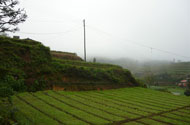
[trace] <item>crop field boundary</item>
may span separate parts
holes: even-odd
[[[17,109],[18,112],[26,119],[30,122],[33,124],[31,125],[34,125],[35,124],[33,120],[28,117],[21,111],[19,110],[21,109]]]
[[[133,105],[144,108],[153,110],[158,111],[163,111],[161,110],[150,107],[143,106],[136,103],[129,102],[129,100],[126,100],[122,98],[118,97],[116,98],[120,98],[119,99],[108,97],[106,98],[110,99],[123,103]],[[142,102],[141,104],[143,104]],[[109,96],[110,96],[110,95],[109,94]],[[134,101],[133,100],[133,102],[134,102]]]
[[[125,99],[122,99],[121,100],[119,99],[111,98],[107,97],[108,99],[105,99],[102,98],[102,100],[114,103],[114,104],[119,105],[125,107],[127,107],[141,111],[149,113],[153,113],[152,112],[143,110],[136,108],[128,106],[121,104],[116,103],[112,101],[108,100],[109,99],[116,100],[115,101],[127,104],[129,104],[144,108],[149,109],[156,111],[163,111],[161,110],[156,109],[152,108],[150,108],[134,103],[136,104],[129,102],[125,101],[127,100],[123,101],[121,101]],[[96,96],[90,95],[90,97],[100,99],[100,98]],[[151,106],[155,106],[153,105],[147,104],[145,105]],[[142,103],[140,104],[145,104],[145,103],[140,102]]]
[[[165,109],[170,109],[168,108],[170,106],[164,103],[159,103],[157,99],[157,101],[150,101],[153,99],[149,100],[151,99],[142,99],[145,100],[143,101],[150,102],[148,103],[147,103],[136,100],[133,100],[133,102],[141,103],[142,105],[142,103],[150,106],[161,108],[163,109],[164,108],[163,107],[158,105],[154,105],[157,104],[159,104],[164,106],[168,106],[166,107],[164,107]],[[103,95],[115,96],[115,94],[110,94],[104,93],[105,94]],[[133,96],[129,96],[127,97],[139,99],[137,97]],[[119,96],[117,96],[117,98],[121,99],[125,99]],[[104,94],[100,92],[97,92],[95,93],[102,94]],[[181,106],[185,106],[183,105],[175,105],[180,107]],[[147,97],[142,97],[145,98]],[[151,103],[150,105],[149,103]],[[170,104],[172,104],[171,102]]]
[[[31,93],[30,94],[39,100],[40,100],[46,104],[56,109],[69,115],[72,116],[72,117],[82,121],[91,125],[95,125],[94,124],[77,116],[70,113],[66,111],[65,111],[62,109],[56,106],[51,104],[44,100]]]
[[[82,102],[77,100],[64,95],[59,93],[55,91],[53,91],[54,93],[69,99],[79,103],[86,106],[96,109],[109,114],[119,117],[127,119],[125,118],[128,118],[120,115],[114,114],[106,110],[104,110],[100,108],[86,104]]]
[[[75,95],[75,96],[88,100],[98,104],[103,105],[107,107],[108,107],[119,110],[123,112],[125,112],[139,116],[140,116],[142,115],[132,112],[122,109],[112,106],[108,105],[107,104],[96,101],[92,100],[94,99],[89,99],[85,97],[79,95]]]
[[[114,90],[96,91],[83,91],[79,92],[65,91],[59,91],[51,90],[35,92],[29,92],[18,94],[13,97],[13,103],[18,109],[18,115],[20,111],[22,113],[16,118],[21,120],[20,123],[27,124],[39,124],[44,123],[48,125],[55,124],[85,124],[94,125],[98,124],[107,125],[133,124],[150,125],[155,124],[162,125],[189,125],[190,121],[190,101],[188,97],[184,97],[174,96],[172,94],[165,94],[161,93],[157,99],[157,93],[151,90],[134,88],[125,88],[121,91],[118,89]],[[165,97],[167,95],[167,99],[170,97],[175,100],[168,101]],[[184,100],[183,103],[179,104],[178,100]],[[141,95],[141,91],[146,94]],[[156,99],[151,101],[151,98]],[[168,104],[163,105],[164,102]],[[138,94],[135,96],[136,92]],[[142,97],[145,96],[145,98]]]
[[[162,102],[160,102],[160,103],[164,104],[168,102],[170,102],[170,104],[181,106],[184,106],[180,103],[184,103],[180,101],[180,100],[168,98],[166,97],[164,97],[164,99],[166,99],[168,100],[163,102],[163,99]],[[161,98],[162,100],[163,98],[163,96],[159,96],[158,94],[157,99],[153,98],[149,98],[154,95],[150,95],[146,93],[146,96],[142,98],[145,100],[149,100],[150,99],[157,102],[158,101],[160,101]],[[128,96],[133,97],[137,95],[138,95],[142,96],[140,94],[136,92],[137,93],[131,93],[129,94],[128,92]],[[125,91],[118,91],[121,93],[125,94]],[[176,103],[171,103],[171,101],[176,101]],[[116,95],[118,94],[116,93],[115,93]],[[100,93],[99,91],[98,93]]]
[[[17,98],[24,102],[28,105],[32,107],[37,110],[43,114],[56,121],[60,124],[64,124],[62,125],[66,124],[56,118],[54,117],[53,117],[47,113],[44,112],[38,108],[34,106],[27,101],[21,97],[17,95],[16,96]]]
[[[48,96],[64,104],[69,106],[78,110],[80,110],[87,113],[92,115],[96,117],[98,117],[105,120],[109,121],[113,121],[113,120],[105,118],[106,117],[102,117],[98,115],[87,111],[82,109],[70,104],[65,102],[65,101],[59,99],[46,93],[42,93],[45,94],[47,96]]]
[[[158,113],[154,113],[150,115],[138,117],[138,118],[131,119],[127,119],[119,121],[116,121],[111,124],[114,124],[116,125],[126,123],[128,122],[135,121],[145,118],[150,118],[154,116],[162,116],[162,114],[168,113],[176,111],[187,108],[190,108],[190,105],[186,106],[184,106],[179,108],[173,109],[166,111],[165,111]],[[175,120],[177,120],[176,118]]]
[[[162,123],[170,125],[176,125],[172,123],[170,123],[159,119],[151,118],[151,117],[147,119],[149,119]]]

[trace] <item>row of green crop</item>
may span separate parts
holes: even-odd
[[[82,98],[86,100],[94,102],[98,104],[113,108],[119,110],[123,112],[125,112],[135,115],[140,116],[149,114],[145,111],[137,110],[138,109],[134,108],[117,103],[109,102],[108,102],[103,99],[92,98],[94,97],[87,95],[74,95],[80,98]]]
[[[109,122],[107,119],[107,121],[100,118],[96,116],[96,117],[92,115],[93,112],[95,112],[97,113],[97,110],[92,108],[86,107],[80,107],[83,105],[76,104],[77,102],[72,101],[68,99],[64,98],[63,99],[61,98],[62,101],[59,101],[56,99],[55,98],[57,98],[57,94],[56,97],[54,94],[54,98],[50,97],[53,96],[54,93],[48,93],[48,95],[42,93],[38,94],[38,93],[34,95],[39,97],[38,98],[35,97],[29,94],[25,94],[20,97],[23,98],[27,101],[29,102],[30,99],[30,103],[36,107],[42,107],[42,102],[44,107],[41,110],[48,113],[52,112],[48,110],[50,109],[54,107],[51,105],[53,105],[62,109],[65,111],[66,109],[68,112],[72,112],[73,110],[73,115],[77,115],[77,117],[82,117],[80,118],[91,120],[90,122],[97,124],[100,123],[104,123]],[[98,113],[99,116],[104,117],[108,117],[106,118],[111,120],[109,121],[117,120],[121,120],[122,118],[114,116],[104,112],[102,112],[99,110],[100,113]],[[81,111],[81,110],[76,108],[76,107],[73,108],[70,106],[69,105],[72,105],[77,106],[79,108],[87,110],[85,111]],[[58,117],[60,121],[60,119],[54,110],[54,115],[50,115],[56,117]],[[48,108],[48,103],[51,103],[50,107]],[[63,101],[67,101],[65,102],[63,104]],[[69,121],[74,121],[70,119]],[[41,98],[42,100],[38,99],[39,98]],[[91,112],[91,115],[90,113],[88,112]],[[49,109],[47,110],[44,109]],[[110,110],[112,110],[111,108]],[[47,103],[44,103],[45,102]]]
[[[156,113],[161,111],[161,109],[157,110],[154,109],[150,106],[152,105],[145,106],[147,105],[141,104],[143,105],[139,104],[135,104],[136,102],[135,103],[132,101],[129,100],[125,101],[127,100],[123,100],[116,98],[115,98],[111,96],[107,96],[102,94],[103,95],[99,95],[95,93],[96,94],[90,94],[91,95],[88,97],[95,99],[103,100],[108,103],[114,104],[119,106],[123,107],[127,108],[125,107],[132,109],[137,110],[141,112],[145,112],[147,114]],[[88,95],[86,95],[84,96],[88,96],[89,94],[86,94]]]
[[[135,120],[135,119],[125,123],[124,125],[133,124],[142,124],[140,123],[144,124],[153,125],[151,124],[161,125],[165,124],[180,125],[188,125],[190,122],[190,121],[188,117],[189,116],[183,116],[175,115],[171,113],[166,113],[164,114],[155,116],[151,116],[147,118],[143,118],[138,120]]]
[[[113,99],[108,100],[107,96],[103,97],[98,97],[94,96],[93,94],[94,98],[90,97],[93,95],[92,94],[91,92],[89,97],[89,92],[68,92],[60,91],[56,92],[52,91],[49,91],[45,92],[39,92],[31,94],[25,93],[18,96],[22,98],[35,107],[50,115],[48,116],[43,114],[21,100],[20,100],[16,97],[14,97],[14,102],[19,109],[28,117],[30,118],[31,117],[33,122],[36,123],[43,123],[42,117],[43,118],[48,120],[47,124],[58,124],[56,120],[53,119],[55,118],[59,120],[63,123],[67,124],[82,123],[80,124],[90,123],[95,124],[110,123],[115,121],[119,121],[125,119],[131,119],[143,116],[147,116],[149,114],[147,114],[142,111],[134,110],[134,108],[138,108],[134,105],[134,107],[128,108],[129,105],[126,102],[126,107],[125,107],[123,102],[123,108],[121,105],[122,103],[118,101],[119,102],[111,100]],[[177,113],[179,114],[177,116],[171,113],[162,115],[168,117],[161,120],[164,122],[166,122],[170,123],[171,121],[175,121],[176,123],[184,124],[187,122],[183,120],[176,117],[184,114]],[[130,122],[125,124],[134,123],[138,123],[136,124],[144,123],[148,124],[147,122],[161,124],[161,122],[149,119],[148,121],[146,120],[141,119],[141,120]],[[189,116],[185,116],[185,120],[187,120],[187,121]],[[145,109],[141,107],[140,110],[145,110]],[[60,115],[64,116],[64,118],[59,117]],[[38,116],[36,117],[32,117],[33,115]],[[157,116],[152,118],[157,119]],[[115,103],[117,102],[118,104]],[[54,113],[51,112],[53,111]],[[45,121],[44,124],[46,123]],[[176,121],[177,118],[177,122]]]
[[[154,98],[159,100],[163,100],[171,102],[171,101],[176,103],[178,105],[182,105],[186,104],[184,105],[190,104],[189,98],[187,97],[181,97],[170,94],[172,93],[161,92],[160,94],[160,92],[149,89],[146,89],[138,87],[137,88],[133,89],[135,88],[125,89],[119,89],[114,92],[119,92],[121,91],[126,93],[124,94],[138,94],[139,96],[143,96],[145,99],[148,95],[148,97],[152,97],[153,100]]]
[[[83,110],[72,105],[71,105],[68,103],[64,101],[60,100],[56,98],[54,98],[46,94],[47,95],[43,94],[42,96],[40,93],[40,97],[32,94],[33,96],[34,97],[48,105],[61,111],[64,112],[69,115],[72,116],[72,117],[89,124],[93,124],[94,120],[101,122],[109,121],[106,119],[104,119],[100,117],[95,116],[94,114]],[[90,119],[91,120],[86,119],[87,117],[88,115]],[[93,119],[91,118],[96,117]]]
[[[28,105],[24,102],[19,99],[15,96],[13,98],[14,106],[18,108],[24,115],[31,119],[30,121],[23,119],[23,117],[17,117],[17,121],[21,124],[45,124],[43,125],[48,124],[52,124],[56,125],[56,124],[58,125],[58,122],[57,122],[51,118],[50,118],[42,113],[35,109],[29,105]],[[32,123],[30,122],[31,120],[32,122]]]
[[[140,106],[135,104],[134,101],[131,101],[125,100],[125,102],[121,102],[124,100],[115,100],[117,98],[116,96],[114,100],[114,95],[113,97],[112,95],[113,98],[108,98],[108,96],[104,97],[101,97],[101,95],[97,95],[93,92],[94,93],[88,93],[84,92],[86,93],[81,92],[81,93],[76,94],[78,95],[73,94],[72,99],[73,97],[73,96],[77,96],[77,97],[92,101],[96,101],[98,103],[105,104],[109,106],[114,106],[112,105],[116,106],[117,104],[117,108],[120,107],[118,108],[124,107],[122,108],[129,109],[127,108],[131,109],[127,111],[133,111],[135,108],[136,112],[139,111],[141,112],[141,116],[142,115],[145,113],[157,113],[161,111],[164,110],[160,108],[160,109],[158,112],[158,108],[156,107],[151,108],[149,105],[147,106],[141,103],[142,105]],[[65,93],[63,92],[59,92],[63,94]],[[72,95],[67,95],[70,96]]]
[[[113,114],[111,114],[102,110],[95,108],[91,106],[86,105],[88,104],[85,105],[71,99],[58,95],[54,93],[51,93],[51,92],[47,94],[48,96],[53,98],[61,102],[70,106],[71,107],[75,107],[73,108],[78,109],[82,111],[92,115],[96,117],[98,117],[102,119],[104,119],[108,121],[111,121],[122,120],[123,118],[119,116],[117,116]]]
[[[145,95],[141,93],[142,94],[127,94],[124,92],[120,92],[122,95],[123,99],[132,99],[130,98],[135,99],[137,103],[138,102],[143,103],[144,101],[144,104],[151,105],[155,105],[157,107],[164,106],[162,107],[167,109],[170,108],[176,108],[181,106],[183,105],[173,104],[172,102],[168,102],[161,99],[157,99],[156,97],[148,97]],[[121,96],[116,93],[111,94],[113,95],[118,96]]]
[[[118,93],[116,92],[111,94],[111,93],[110,89],[108,94],[106,94],[106,91],[105,91],[100,94],[98,94],[102,92],[92,92],[91,92],[86,95],[95,96],[97,98],[103,99],[107,101],[108,101],[109,98],[113,103],[113,99],[115,102],[115,103],[122,102],[127,104],[128,108],[131,104],[132,105],[134,106],[131,108],[139,108],[141,105],[141,109],[143,106],[145,110],[146,108],[146,112],[148,107],[149,108],[151,112],[152,109],[156,111],[168,110],[172,108],[175,108],[180,107],[176,104],[171,103],[167,102],[167,104],[165,101],[161,101],[161,100],[160,98],[157,103],[157,101],[152,101],[150,100],[155,98],[155,97],[144,100],[143,98],[144,98],[142,94],[142,97],[138,97],[141,95],[135,96],[136,95],[131,96],[127,96],[130,94],[126,93],[120,93],[122,92]],[[135,104],[139,106],[138,107],[133,105],[135,105]],[[158,102],[160,101],[163,103]],[[186,105],[184,104],[185,105],[180,105],[182,106]],[[163,96],[162,100],[164,98]],[[123,103],[119,104],[121,105]],[[103,98],[100,98],[101,97]]]
[[[154,107],[156,106],[152,104],[148,104],[144,102],[139,102],[138,100],[134,99],[125,99],[118,97],[113,96],[115,95],[107,95],[96,93],[90,96],[92,97],[102,99],[106,100],[104,101],[109,101],[115,103],[119,103],[120,105],[124,105],[129,107],[129,106],[135,109],[145,111],[143,112],[153,113],[157,113],[164,110],[165,109],[158,107]]]
[[[177,120],[172,118],[173,117],[159,116],[153,116],[152,118],[156,120],[159,120],[166,123],[176,125],[189,125],[189,123]]]
[[[66,95],[71,97],[76,96],[80,98],[84,98],[84,100],[94,101],[96,102],[107,103],[109,106],[111,102],[112,103],[116,104],[117,102],[121,109],[121,102],[123,102],[124,103],[122,99],[118,100],[118,96],[120,99],[121,95],[125,95],[124,97],[130,93],[128,90],[128,93],[125,93],[121,91],[119,92],[115,90],[115,93],[110,92],[110,90],[109,89],[109,93],[106,93],[106,91],[102,91],[102,94],[99,94],[99,92],[83,92],[77,93],[77,95],[74,93],[67,95],[66,93]],[[152,123],[156,123],[158,122],[158,124],[168,123],[172,124],[170,123],[174,122],[174,124],[187,124],[188,122],[188,118],[189,116],[183,116],[185,115],[181,112],[182,114],[177,113],[176,115],[176,112],[170,112],[172,113],[164,114],[162,115],[164,116],[158,116],[161,117],[165,116],[164,120],[163,118],[160,123],[159,120],[161,119],[157,119],[157,117],[153,117],[154,120],[150,119],[151,122],[152,120],[151,125]],[[164,106],[166,108],[167,106],[167,110],[174,109],[178,107],[178,102],[176,105],[175,103],[179,101],[178,98],[179,100],[178,96],[176,99],[176,96],[174,100],[174,97],[172,100],[174,104],[173,103],[173,107],[170,106],[170,102],[169,104]],[[124,99],[127,101],[130,100],[130,102],[130,103],[137,99],[137,98],[133,99],[135,100],[131,100],[133,98],[134,94],[133,92],[133,94],[129,96],[131,97],[127,96],[129,97]],[[157,97],[155,96],[158,94],[154,94],[154,96],[150,96],[149,97],[149,99],[151,99],[150,97],[153,99]],[[140,94],[135,95],[140,98],[138,98],[139,99],[141,98],[145,95],[140,96]],[[128,123],[135,123],[139,124],[139,122],[135,121],[131,122]],[[166,96],[162,96],[158,99],[164,99],[165,97]],[[188,101],[184,104],[182,104],[182,106],[185,106],[185,104],[189,104]],[[130,105],[126,101],[126,107]],[[60,92],[58,93],[65,94],[65,92],[64,92]],[[160,104],[161,107],[164,104]],[[168,97],[172,96],[173,97],[175,96],[171,95]],[[110,94],[114,94],[113,95],[108,95]],[[112,97],[113,98],[108,98],[108,97]],[[161,102],[164,103],[165,101]],[[134,107],[131,108],[135,108],[135,105]],[[113,104],[111,105],[112,107],[113,105]],[[144,110],[142,107],[141,110],[143,109]],[[183,117],[185,118],[183,119],[182,119]],[[143,105],[143,100],[142,103]],[[167,100],[166,98],[165,100]],[[147,99],[146,101],[148,101]],[[156,108],[155,106],[154,108]],[[181,117],[179,116],[181,115]],[[156,119],[157,121],[155,121]],[[116,101],[113,101],[114,100]],[[180,117],[180,120],[179,118]]]
[[[135,118],[141,115],[135,113],[135,112],[132,113],[129,108],[129,111],[125,110],[127,109],[123,109],[113,106],[109,105],[111,104],[104,103],[101,101],[97,101],[93,99],[91,99],[84,97],[79,94],[75,95],[77,94],[64,94],[61,92],[57,92],[60,94],[54,93],[50,93],[53,94],[55,96],[65,99],[64,97],[69,97],[75,100],[78,100],[78,102],[81,102],[85,104],[86,105],[92,106],[98,108],[98,109],[102,109],[102,111],[106,110],[107,111],[114,115],[119,116],[122,118]]]
[[[133,96],[128,96],[126,93],[126,95],[122,93],[118,94],[122,96],[118,96],[117,93],[107,94],[99,92],[100,93],[92,93],[91,96],[94,95],[99,98],[101,97],[104,98],[102,97],[107,98],[111,98],[110,101],[113,101],[115,98],[115,102],[122,101],[127,102],[125,103],[129,102],[138,103],[136,104],[141,105],[148,108],[149,106],[151,110],[152,109],[159,111],[160,109],[161,111],[163,110],[167,110],[173,108],[171,107],[173,106],[168,106],[152,102],[149,101],[151,100],[144,100],[144,99]],[[176,108],[176,107],[172,107],[174,108]]]
[[[69,124],[76,123],[90,123],[95,124],[106,123],[110,123],[115,121],[119,121],[125,119],[132,119],[137,118],[143,116],[151,115],[153,113],[158,113],[166,110],[165,107],[161,108],[156,107],[162,105],[156,105],[152,106],[144,103],[139,94],[138,93],[136,98],[132,98],[135,93],[129,94],[131,90],[127,89],[130,90],[126,93],[120,90],[116,91],[109,90],[109,94],[107,91],[99,92],[67,92],[61,91],[55,92],[53,91],[39,92],[32,94],[25,93],[18,96],[32,105],[27,105],[24,101],[14,96],[14,102],[17,107],[28,117],[35,115],[37,116],[42,115],[42,117],[36,119],[36,117],[29,119],[35,123],[39,123],[44,116],[44,119],[49,119],[49,123],[53,123],[58,124],[58,123],[55,119],[59,120],[63,123]],[[180,110],[182,112],[176,111],[175,113],[171,112],[167,114],[163,114],[161,117],[166,116],[167,120],[163,119],[164,122],[171,121],[175,121],[176,119],[181,123],[187,122],[189,117],[188,111]],[[68,121],[58,116],[64,114],[69,121]],[[135,123],[144,123],[143,119]],[[42,111],[40,112],[32,107],[33,106],[37,108]],[[170,109],[174,109],[177,107],[171,107],[166,109],[168,110]],[[134,101],[140,101],[139,103]],[[50,113],[53,111],[54,109],[54,113]],[[183,113],[183,111],[187,112],[187,113]],[[158,117],[152,117],[155,119]],[[182,120],[183,116],[185,120]],[[30,112],[25,112],[28,110]],[[180,119],[176,117],[180,117]]]
[[[51,117],[47,116],[52,119],[56,119],[60,121],[63,124],[72,124],[76,122],[77,123],[81,124],[85,124],[86,123],[82,121],[73,117],[72,116],[67,114],[68,113],[61,110],[56,109],[58,108],[52,107],[52,106],[47,104],[40,100],[27,93],[23,93],[25,94],[20,95],[21,98],[25,100],[29,103],[36,108],[38,108],[42,113],[43,111],[45,115],[46,114],[51,115],[49,116]],[[52,103],[57,106],[58,104],[59,106],[59,102],[49,100],[49,101],[47,102]],[[68,107],[64,105],[60,105],[63,106],[64,108],[68,108],[72,113],[73,110]],[[75,114],[74,112],[73,114]]]
[[[149,93],[156,96],[167,100],[172,100],[170,101],[174,100],[179,103],[182,104],[190,104],[189,97],[183,96],[176,96],[170,93],[162,92],[161,94],[160,92],[148,89],[142,89],[139,87],[138,88],[140,92],[142,90],[143,92],[147,92],[147,95]]]

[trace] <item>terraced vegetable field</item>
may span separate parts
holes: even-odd
[[[23,93],[13,96],[13,103],[17,108],[20,114],[17,118],[20,122],[20,124],[38,124],[42,125],[71,124],[79,124],[83,125],[88,124],[118,124],[131,125],[129,124],[159,125],[167,124],[172,125],[190,125],[190,98],[183,96],[175,96],[171,94],[143,88],[124,88],[122,89],[99,91],[74,92],[58,91],[43,91],[35,93]]]

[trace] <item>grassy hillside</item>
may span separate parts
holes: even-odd
[[[118,66],[114,65],[95,63],[88,63],[78,60],[82,59],[75,59],[71,58],[71,60],[65,59],[63,58],[65,53],[52,51],[51,53],[49,48],[36,41],[27,39],[24,40],[8,38],[4,37],[0,37],[0,84],[1,82],[0,89],[0,94],[5,92],[14,91],[35,91],[47,89],[53,89],[76,90],[87,90],[96,89],[117,88],[125,86],[137,86],[139,85],[128,70],[122,68]],[[73,56],[77,57],[74,53]],[[68,53],[67,53],[69,55],[73,55]]]
[[[50,52],[52,56],[53,57],[66,60],[73,60],[82,61],[82,57],[81,59],[79,56],[78,57],[76,53],[63,52],[57,51],[52,51]]]
[[[174,125],[189,125],[190,121],[190,101],[188,97],[182,96],[175,96],[171,94],[142,88],[133,88],[129,88],[113,90],[97,91],[74,92],[58,91],[41,91],[34,93],[24,93],[13,96],[13,103],[15,107],[17,116],[13,118],[21,124],[43,124],[47,125],[66,124],[82,124],[80,125],[89,124],[127,124],[143,124],[150,125],[154,124],[159,125],[167,124]]]
[[[178,63],[174,63],[168,64],[165,66],[163,67],[165,68],[160,67],[156,67],[160,70],[158,71],[159,70],[154,70],[153,74],[154,73],[155,80],[159,82],[171,83],[175,84],[177,81],[177,83],[184,79],[186,79],[189,75],[190,77],[190,62],[182,62]]]
[[[175,77],[185,77],[183,76],[187,77],[185,76],[190,75],[190,62],[182,62],[180,63],[174,63],[170,65],[168,69],[168,73],[174,76]]]

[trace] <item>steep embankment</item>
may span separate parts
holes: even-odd
[[[82,59],[73,54],[71,59],[75,60],[69,60],[65,58],[62,52],[50,52],[50,48],[46,47],[39,42],[27,39],[23,40],[1,37],[0,38],[0,82],[1,83],[0,89],[3,90],[7,89],[17,91],[36,91],[46,89],[57,89],[78,90],[82,90],[110,88],[116,88],[126,86],[138,86],[138,84],[129,71],[118,66],[114,65],[94,63],[88,63],[81,61],[77,61]]]

